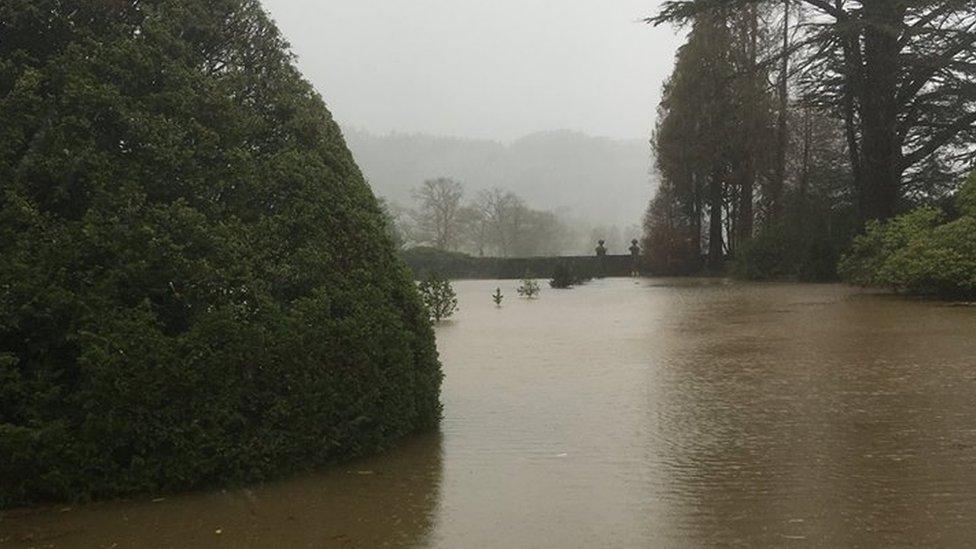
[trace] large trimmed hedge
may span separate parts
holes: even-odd
[[[405,267],[397,260],[378,207],[323,102],[294,69],[287,46],[256,0],[6,0],[0,4],[0,462],[0,507],[45,501],[188,489],[259,480],[381,449],[405,434],[437,424],[441,375],[431,328]]]

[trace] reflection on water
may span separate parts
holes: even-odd
[[[9,514],[0,521],[0,539],[13,546],[195,546],[432,547],[755,546],[816,546],[967,545],[976,534],[976,310],[868,294],[837,286],[731,284],[723,280],[601,280],[571,291],[545,291],[537,301],[515,299],[515,282],[456,282],[462,312],[438,328],[438,343],[446,369],[442,437],[419,438],[384,456],[318,475],[253,489],[173,498],[157,503],[113,503],[61,513],[56,510]],[[504,308],[496,309],[490,295],[499,284],[507,297]]]
[[[389,454],[340,467],[325,473],[307,475],[284,482],[207,494],[188,495],[154,501],[104,503],[75,509],[65,508],[7,513],[0,522],[0,546],[104,548],[114,547],[219,548],[263,547],[404,547],[428,545],[433,519],[437,506],[441,473],[441,438],[439,434],[420,435]]]

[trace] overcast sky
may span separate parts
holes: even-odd
[[[672,69],[674,52],[682,40],[670,27],[653,28],[638,21],[656,11],[659,0],[263,0],[266,7],[292,45],[302,71],[324,97],[339,123],[379,133],[404,132],[510,140],[539,130],[571,129],[598,136],[648,139],[662,83]]]

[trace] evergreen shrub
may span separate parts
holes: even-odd
[[[404,265],[398,260],[378,206],[322,100],[295,70],[286,44],[256,0],[156,0],[152,1],[6,0],[0,8],[0,507],[54,500],[72,500],[191,489],[261,480],[381,450],[408,433],[434,426],[439,419],[441,371],[427,314]]]

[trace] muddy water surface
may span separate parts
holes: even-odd
[[[436,330],[446,374],[444,389],[445,418],[439,434],[420,436],[388,454],[314,475],[247,489],[140,501],[6,513],[0,520],[0,547],[542,547],[825,546],[966,545],[976,540],[976,309],[869,294],[842,286],[738,284],[712,280],[601,280],[570,291],[545,290],[537,301],[515,299],[515,282],[457,281],[461,312]],[[509,297],[496,309],[490,296],[497,286]]]

